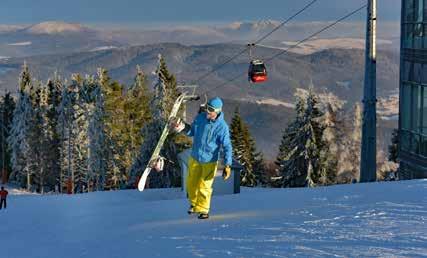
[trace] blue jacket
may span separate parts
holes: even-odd
[[[222,111],[218,116],[216,120],[212,121],[206,118],[207,113],[202,112],[195,118],[187,135],[193,137],[192,156],[194,159],[201,163],[218,162],[221,145],[224,151],[224,159],[225,165],[232,165],[232,147],[230,137],[229,128],[224,119]]]

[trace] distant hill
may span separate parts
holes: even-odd
[[[98,67],[104,67],[109,70],[112,77],[121,82],[126,83],[132,82],[135,72],[136,65],[141,65],[146,74],[151,78],[157,62],[157,57],[159,53],[164,56],[170,69],[181,83],[191,83],[245,47],[237,44],[219,44],[196,46],[188,46],[171,43],[140,46],[115,48],[111,47],[104,50],[65,54],[45,55],[21,58],[0,59],[0,72],[1,88],[15,89],[16,79],[19,74],[21,65],[26,61],[37,78],[44,80],[52,76],[55,71],[67,77],[74,73],[95,74]],[[246,98],[250,96],[257,98],[261,97],[289,101],[293,100],[293,93],[296,88],[306,88],[312,83],[320,90],[332,91],[342,98],[352,102],[361,100],[364,74],[364,51],[357,49],[328,49],[307,55],[302,55],[291,53],[286,54],[266,63],[269,75],[268,83],[257,85],[248,84],[246,76],[249,60],[245,54],[221,68],[199,83],[202,90],[218,86],[233,77],[242,74],[240,78],[216,90],[215,94],[225,95],[237,99]],[[386,97],[395,93],[398,86],[399,57],[397,53],[390,51],[378,51],[378,96]],[[282,50],[260,47],[256,51],[257,57],[263,58],[272,56]]]

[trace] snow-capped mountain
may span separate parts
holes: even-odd
[[[82,33],[91,32],[92,30],[80,24],[74,23],[68,23],[60,21],[46,21],[48,22],[44,22],[30,26],[24,29],[23,31],[27,33],[34,34],[50,34],[75,33]]]
[[[72,23],[68,23],[60,21],[50,21],[23,27],[4,27],[2,31],[0,26],[0,56],[18,57],[50,54],[67,53],[85,51],[105,46],[111,46],[118,47],[126,45],[107,37],[100,31],[92,29],[80,24]]]
[[[225,26],[224,29],[228,28],[232,30],[237,30],[243,32],[253,32],[267,30],[271,30],[275,28],[276,26],[280,25],[281,22],[272,20],[260,20],[262,21],[248,22],[234,22],[229,25]]]

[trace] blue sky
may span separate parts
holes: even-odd
[[[210,22],[221,22],[268,19],[283,20],[311,0],[201,0],[163,0],[157,1],[135,0],[0,0],[0,24],[36,23],[49,20],[61,20],[69,22],[107,24],[126,24],[183,22],[187,23]],[[367,0],[320,0],[309,11],[299,17],[299,20],[332,20],[362,5]],[[398,21],[400,17],[400,0],[378,0],[379,14],[379,20]],[[364,15],[360,14],[352,20],[362,19]]]

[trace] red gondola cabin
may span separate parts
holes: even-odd
[[[267,73],[265,65],[261,60],[252,60],[250,63],[248,73],[248,80],[253,83],[257,83],[264,82],[267,80]]]

